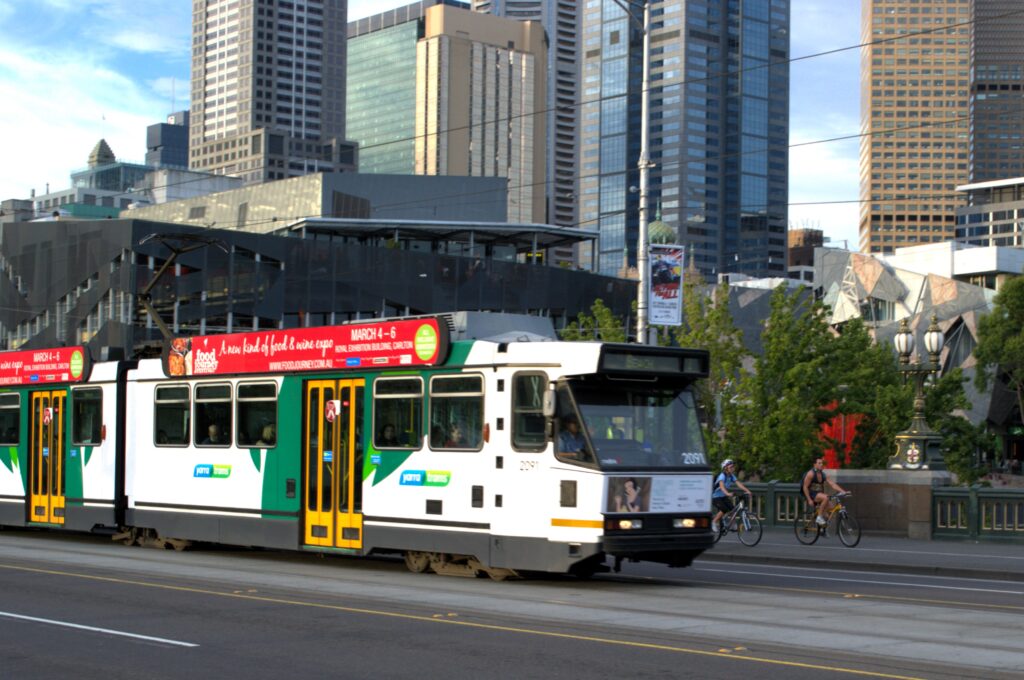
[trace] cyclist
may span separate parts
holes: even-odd
[[[731,459],[726,459],[721,464],[721,472],[716,479],[712,496],[712,504],[718,511],[712,521],[712,531],[716,534],[719,530],[719,522],[725,514],[733,509],[734,505],[732,500],[735,494],[729,491],[729,487],[736,486],[743,490],[746,495],[750,496],[752,492],[735,477],[735,462]]]
[[[830,505],[824,488],[826,484],[832,487],[838,493],[847,493],[844,489],[835,482],[829,479],[824,470],[825,459],[819,455],[814,461],[812,468],[805,473],[801,486],[802,493],[808,504],[816,508],[816,522],[820,527],[826,524],[825,514]]]

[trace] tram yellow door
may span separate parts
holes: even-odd
[[[65,452],[65,405],[67,394],[65,390],[36,392],[31,394],[30,453],[30,522],[64,524],[65,486],[64,456]]]
[[[305,386],[304,423],[304,475],[305,541],[307,545],[339,548],[358,549],[362,547],[362,516],[361,512],[363,452],[362,432],[364,379],[308,381]]]

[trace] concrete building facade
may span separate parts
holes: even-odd
[[[345,54],[347,4],[346,0],[293,0],[284,4],[266,0],[209,0],[194,4],[193,19],[189,165],[191,169],[238,176],[252,183],[315,172],[354,169],[356,161],[355,147],[344,140]]]
[[[964,204],[954,189],[968,180],[968,159],[971,14],[972,0],[863,0],[862,11],[861,100],[862,137],[860,151],[861,205],[859,230],[862,253],[892,253],[896,248],[952,239],[956,209]]]
[[[424,17],[424,36],[417,44],[415,174],[498,177],[508,179],[508,220],[512,222],[545,222],[546,216],[545,118],[547,45],[544,31],[539,22],[524,22],[482,15],[441,5],[428,8]]]
[[[972,10],[970,108],[970,182],[977,183],[1024,176],[1024,79],[1024,43],[1019,39],[1024,32],[1024,15],[1019,0],[975,0]]]
[[[549,44],[547,66],[548,80],[545,104],[547,123],[547,152],[546,156],[548,185],[547,198],[547,222],[560,226],[576,226],[577,222],[579,109],[582,7],[576,0],[473,0],[473,11],[524,21],[540,21],[548,36]],[[562,256],[567,259],[573,254],[567,253]]]

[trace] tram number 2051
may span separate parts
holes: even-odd
[[[538,469],[538,461],[522,460],[520,462],[520,471],[533,471]]]

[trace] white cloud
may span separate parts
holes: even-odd
[[[859,178],[857,142],[845,142],[840,145],[824,144],[792,148],[790,152],[790,196],[789,221],[793,228],[820,228],[834,243],[845,240],[849,248],[856,250],[858,242],[859,204]]]
[[[118,31],[110,37],[111,44],[130,51],[142,53],[173,54],[182,54],[182,36],[162,33],[152,30],[127,29]]]
[[[41,194],[48,182],[52,190],[67,188],[69,171],[85,167],[89,152],[101,138],[106,139],[117,156],[126,160],[142,161],[145,149],[145,127],[162,119],[166,105],[135,84],[131,79],[94,61],[86,54],[66,54],[41,58],[35,55],[7,51],[0,47],[0,99],[16,105],[0,107],[0,129],[16,132],[5,136],[0,165],[0,198],[26,198],[32,188]]]

